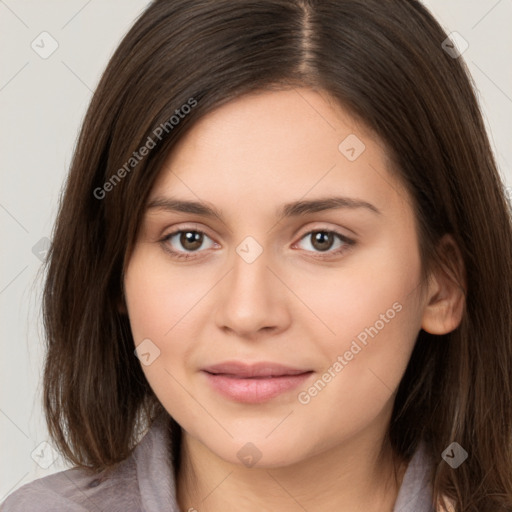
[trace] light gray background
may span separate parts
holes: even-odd
[[[11,492],[28,482],[66,468],[60,456],[52,463],[52,447],[44,444],[48,439],[41,406],[41,382],[43,354],[40,315],[41,280],[36,280],[42,254],[34,254],[32,248],[45,237],[50,237],[60,191],[69,165],[79,126],[98,80],[117,44],[147,4],[147,0],[44,0],[0,0],[0,44],[3,49],[0,76],[0,128],[1,162],[0,223],[2,235],[0,277],[0,323],[2,331],[0,369],[0,502]],[[475,80],[494,150],[505,182],[512,187],[512,157],[511,132],[512,104],[512,33],[509,28],[512,18],[512,0],[427,0],[426,4],[448,32],[458,31],[470,45],[463,55]],[[46,59],[41,58],[30,45],[44,30],[58,42],[58,49]]]

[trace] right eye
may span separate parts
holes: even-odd
[[[203,231],[195,229],[184,229],[176,230],[166,236],[160,241],[163,245],[165,250],[170,253],[174,257],[180,259],[187,259],[195,257],[192,253],[200,252],[199,249],[204,245],[205,237],[211,240]],[[177,250],[172,248],[172,244],[180,244],[184,250]]]

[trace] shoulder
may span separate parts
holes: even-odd
[[[80,468],[68,469],[33,481],[24,485],[9,495],[0,506],[0,512],[65,512],[80,512],[106,510],[110,512],[118,511],[129,512],[142,510],[138,488],[136,467],[131,457],[107,473],[94,474]]]
[[[175,481],[170,463],[168,415],[162,414],[145,433],[129,457],[103,472],[94,473],[81,468],[74,468],[52,474],[24,485],[8,496],[0,506],[0,512],[86,512],[90,511],[127,512],[139,512],[143,510],[155,512],[165,509],[175,512],[179,510],[176,499]]]

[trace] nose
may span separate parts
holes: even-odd
[[[290,310],[287,302],[290,298],[283,281],[276,276],[278,272],[269,260],[265,251],[253,261],[249,262],[235,252],[232,268],[224,278],[220,284],[216,300],[215,322],[220,329],[234,333],[241,337],[252,339],[260,335],[264,332],[278,332],[287,328],[290,322]]]

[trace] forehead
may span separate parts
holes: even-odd
[[[368,129],[351,116],[325,92],[304,88],[279,91],[269,91],[254,93],[233,100],[201,118],[172,150],[150,194],[149,202],[173,192],[194,199],[203,199],[222,206],[228,204],[247,210],[248,205],[260,206],[290,202],[302,197],[337,195],[372,198],[378,202],[390,201],[397,192],[404,197],[405,191],[389,171],[389,161],[382,142]]]

